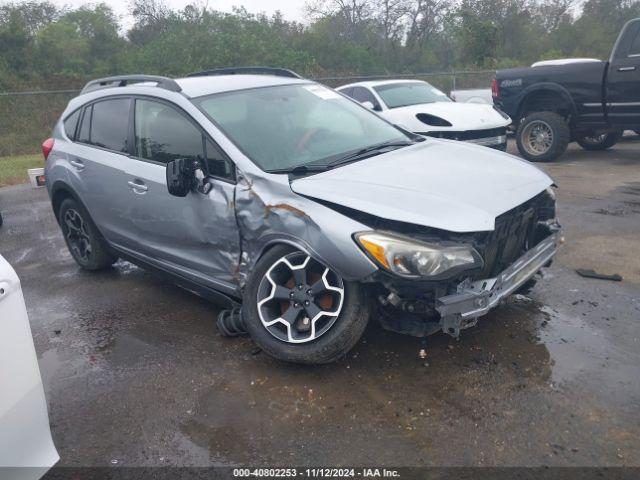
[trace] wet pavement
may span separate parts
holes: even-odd
[[[528,297],[518,296],[484,318],[457,341],[441,334],[430,338],[427,362],[418,358],[418,340],[387,332],[372,322],[363,339],[343,361],[319,368],[287,365],[256,352],[250,339],[222,339],[215,328],[216,306],[130,264],[121,262],[107,272],[87,273],[78,269],[67,251],[52,214],[45,191],[24,186],[0,188],[0,206],[6,222],[0,231],[0,250],[21,277],[48,401],[53,435],[64,466],[344,465],[409,466],[434,465],[564,465],[595,466],[640,465],[640,139],[630,138],[609,152],[587,153],[575,146],[557,163],[544,166],[558,181],[559,216],[566,229],[567,246]],[[579,266],[624,275],[624,282],[613,282],[582,278],[572,271]]]

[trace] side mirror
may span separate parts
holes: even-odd
[[[192,188],[195,180],[194,173],[194,165],[193,160],[184,158],[178,158],[167,163],[166,168],[166,181],[168,190],[171,195],[179,197],[186,197]]]
[[[370,101],[365,101],[361,103],[363,104],[362,105],[367,108],[371,110],[374,110],[375,108],[374,104]]]

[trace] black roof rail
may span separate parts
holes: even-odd
[[[133,74],[131,75],[122,75],[102,78],[90,81],[85,85],[80,94],[82,94],[106,88],[121,87],[140,82],[155,82],[159,88],[161,88],[176,92],[180,92],[181,88],[174,79],[166,77],[153,75]]]
[[[226,68],[221,68],[211,69],[199,72],[190,73],[186,77],[214,76],[219,75],[255,74],[262,75],[269,75],[293,78],[302,78],[300,75],[288,69],[269,67],[228,67]]]

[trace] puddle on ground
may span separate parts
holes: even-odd
[[[547,306],[542,305],[536,306],[548,319],[548,325],[539,331],[540,342],[544,344],[549,351],[553,363],[552,368],[552,380],[559,384],[580,380],[587,381],[594,384],[601,383],[599,390],[604,390],[632,384],[633,379],[638,377],[639,369],[638,364],[631,361],[634,357],[638,360],[638,355],[624,350],[610,342],[605,333],[598,329],[594,328],[577,316],[561,313]]]
[[[194,466],[221,466],[225,464],[221,461],[223,460],[213,458],[209,450],[200,446],[195,443],[186,435],[180,431],[176,431],[174,434],[173,441],[176,445],[176,449],[181,452],[179,465],[172,461],[172,466],[180,466],[180,464]]]
[[[67,359],[59,349],[54,348],[46,351],[38,358],[39,367],[42,380],[46,393],[54,391],[58,386],[57,384],[64,381],[88,375],[90,373],[95,373],[99,368],[88,357],[75,357]]]
[[[52,381],[57,372],[61,369],[65,362],[60,359],[56,349],[50,349],[45,351],[38,360],[41,378],[46,391],[50,391]]]
[[[234,366],[233,376],[221,375],[197,391],[193,413],[179,425],[180,432],[198,451],[207,450],[215,459],[275,462],[282,458],[275,447],[284,452],[294,452],[295,458],[314,448],[322,449],[326,458],[339,458],[344,444],[340,439],[344,428],[356,437],[368,438],[368,447],[373,451],[384,447],[390,456],[396,448],[400,459],[405,448],[436,448],[434,436],[455,432],[458,425],[467,422],[489,428],[497,422],[518,423],[527,402],[534,398],[542,399],[548,406],[535,407],[544,415],[568,401],[578,401],[582,392],[592,392],[613,403],[624,402],[639,391],[630,382],[638,376],[637,355],[617,348],[598,329],[591,326],[577,314],[561,313],[524,296],[515,296],[512,300],[480,320],[477,327],[465,331],[458,342],[444,334],[429,337],[427,362],[418,358],[419,339],[387,332],[376,326],[368,330],[363,340],[346,358],[335,364],[311,368],[282,364],[262,354],[246,357]],[[596,400],[591,397],[573,410],[576,414]],[[321,438],[335,438],[335,445],[328,445]],[[433,432],[433,425],[438,425],[439,431]]]

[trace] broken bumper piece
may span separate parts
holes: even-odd
[[[435,306],[441,317],[440,323],[444,332],[457,337],[461,330],[475,325],[479,317],[487,313],[531,278],[552,259],[556,252],[561,238],[560,232],[555,232],[528,251],[495,278],[481,280],[473,282],[464,282],[459,285],[457,293],[437,298]]]

